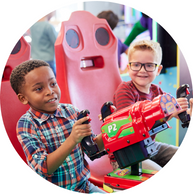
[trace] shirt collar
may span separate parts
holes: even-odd
[[[30,107],[29,111],[33,116],[34,120],[35,119],[40,123],[41,123],[47,120],[51,117],[53,116],[56,117],[64,117],[69,116],[63,111],[62,110],[60,105],[58,105],[58,106],[54,113],[52,114],[45,113],[41,112],[35,110]]]

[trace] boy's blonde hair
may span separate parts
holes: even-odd
[[[157,65],[160,65],[161,64],[162,56],[162,50],[159,43],[157,42],[155,42],[151,40],[142,40],[135,42],[130,45],[128,53],[129,59],[130,59],[133,53],[137,50],[149,50],[153,52],[154,54]]]

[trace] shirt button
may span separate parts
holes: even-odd
[[[53,114],[52,116],[51,114],[51,118],[54,118]]]

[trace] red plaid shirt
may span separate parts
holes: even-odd
[[[88,179],[90,176],[90,172],[88,164],[84,158],[82,150],[80,144],[77,144],[71,153],[57,170],[52,174],[48,176],[47,167],[47,155],[51,153],[57,149],[69,136],[71,132],[74,123],[77,117],[79,110],[75,108],[69,104],[59,104],[58,108],[53,115],[37,112],[30,108],[19,120],[17,126],[17,135],[18,139],[22,146],[26,156],[29,166],[36,172],[47,180],[59,186],[70,190],[82,192],[88,192]]]

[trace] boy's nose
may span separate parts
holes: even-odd
[[[139,71],[141,71],[146,72],[144,64]]]
[[[48,87],[46,93],[46,95],[52,95],[54,92],[52,88]]]

